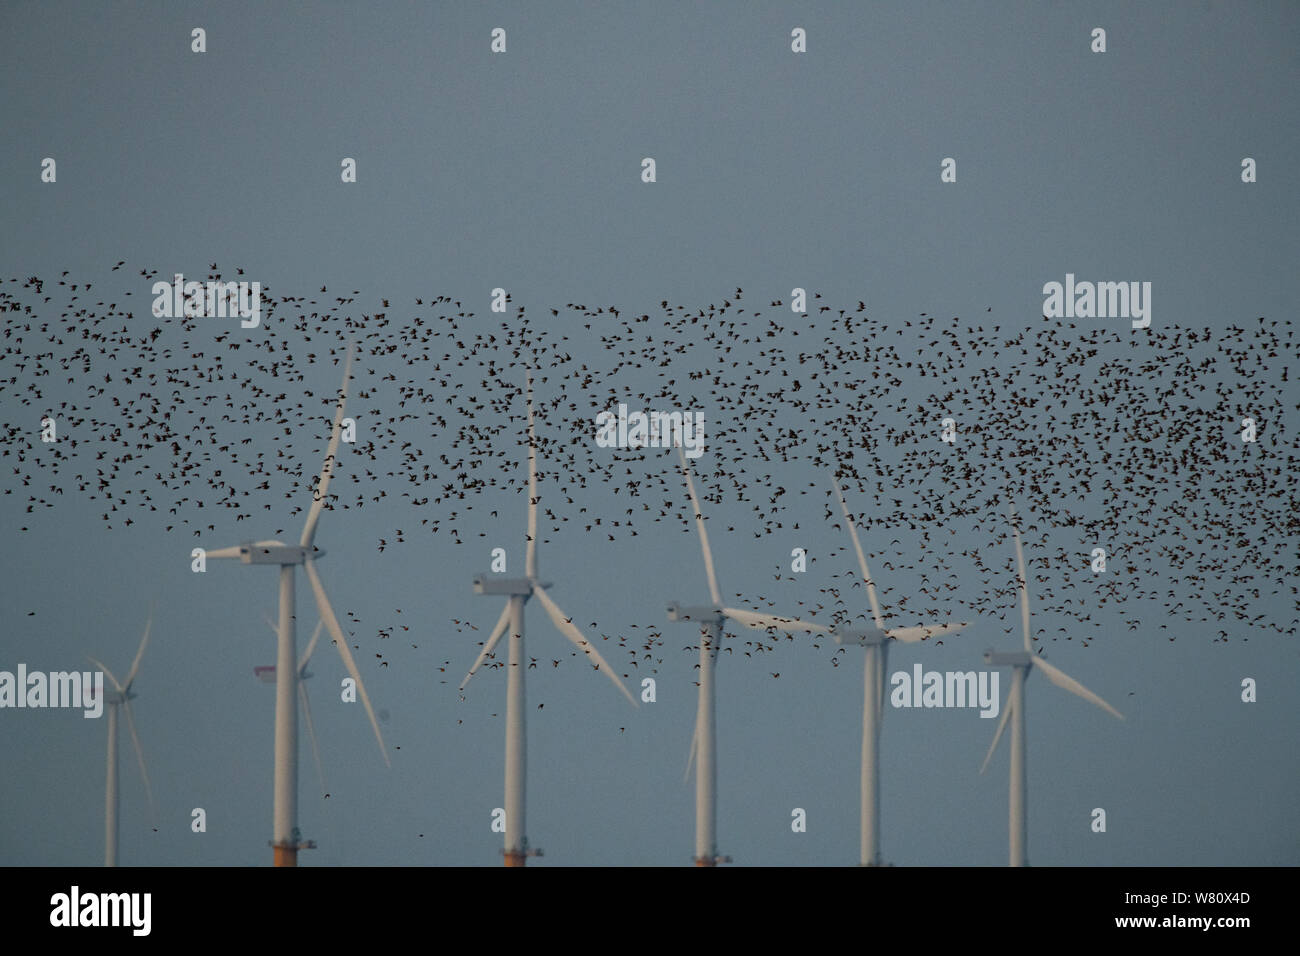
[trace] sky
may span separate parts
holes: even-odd
[[[579,361],[608,370],[615,359],[567,302],[654,315],[661,301],[706,311],[741,288],[754,309],[804,288],[839,309],[866,302],[868,344],[924,314],[1042,331],[1044,283],[1080,279],[1150,281],[1153,327],[1215,331],[1293,317],[1298,201],[1284,162],[1300,151],[1294,117],[1300,13],[1291,3],[779,4],[10,4],[1,12],[0,291],[18,295],[17,279],[92,283],[149,326],[150,273],[204,277],[213,262],[286,295],[355,296],[345,311],[400,322],[439,295],[461,304],[464,334],[495,327],[493,288],[561,335]],[[6,615],[0,669],[69,670],[93,654],[121,676],[156,605],[133,704],[158,811],[154,823],[127,735],[121,737],[121,862],[125,865],[262,866],[270,861],[274,689],[252,671],[274,661],[275,576],[230,562],[191,573],[192,531],[166,532],[160,514],[106,526],[101,502],[70,492],[29,516],[22,484],[4,467],[0,561]],[[1090,606],[1092,644],[1050,642],[1044,656],[1125,713],[1123,723],[1036,676],[1028,682],[1029,861],[1037,865],[1294,865],[1300,861],[1295,718],[1300,680],[1294,590],[1267,586],[1257,608],[1278,629],[1179,621],[1172,641],[1159,610]],[[299,828],[316,843],[301,865],[499,865],[506,675],[490,669],[456,693],[501,605],[471,588],[499,545],[520,565],[527,507],[517,488],[491,487],[458,525],[377,548],[390,530],[418,523],[399,501],[406,462],[391,443],[380,450],[386,500],[322,515],[324,585],[363,650],[356,655],[392,759],[386,768],[361,707],[341,701],[339,656],[322,640],[308,682],[326,786],[322,792],[305,738],[300,751]],[[687,865],[694,845],[694,785],[683,780],[696,710],[694,631],[665,621],[664,604],[708,599],[697,537],[688,523],[643,525],[635,539],[583,533],[574,521],[539,545],[540,568],[564,612],[609,634],[659,629],[656,701],[635,708],[575,658],[535,601],[527,607],[528,652],[563,664],[528,672],[528,835],[539,865]],[[860,658],[802,636],[754,657],[726,656],[718,664],[718,848],[738,865],[844,866],[857,862],[862,680]],[[886,709],[881,755],[884,858],[900,865],[993,865],[1007,860],[1007,749],[978,773],[997,723],[969,709]],[[89,866],[102,861],[105,725],[71,710],[0,709],[0,864]],[[822,490],[789,510],[802,531],[756,535],[752,507],[718,480],[704,505],[723,592],[809,604],[854,566],[843,531],[822,518],[825,476],[798,463],[780,470]],[[986,648],[1016,649],[1014,590],[956,638],[892,649],[889,671],[981,669]],[[279,482],[254,520],[190,511],[205,547],[299,532],[311,491]],[[928,558],[903,522],[863,533],[886,602],[917,587]],[[295,382],[265,377],[263,402],[295,404],[307,390],[326,419],[341,373],[322,360]],[[1288,415],[1298,414],[1293,339],[1261,364]],[[40,412],[0,382],[7,445],[38,430]],[[1009,544],[962,528],[948,550],[990,549],[989,563],[1009,569]],[[323,457],[327,428],[283,442],[314,476]],[[394,357],[367,356],[353,384],[360,394],[405,366]],[[1090,571],[1060,567],[1034,539],[1026,551],[1056,583]],[[298,575],[299,648],[317,623],[306,582]],[[674,354],[674,328],[651,324],[674,373],[702,371]],[[247,337],[294,333],[225,323],[199,334]],[[396,408],[357,397],[359,428]],[[697,467],[763,473],[762,459],[715,461]],[[622,502],[593,490],[590,513],[618,517]],[[787,306],[762,311],[790,331],[807,322]],[[798,581],[789,574],[793,546],[818,559]],[[452,391],[473,392],[477,374],[450,369]],[[1296,440],[1286,420],[1268,422],[1280,450]],[[524,449],[504,430],[500,450],[524,468]],[[1161,561],[1151,554],[1115,562],[1116,575]],[[1296,525],[1266,529],[1296,556]],[[963,580],[950,615],[970,619],[960,600],[984,582]],[[1159,511],[1173,492],[1130,487]],[[341,158],[357,159],[357,182],[340,182]],[[1242,157],[1258,161],[1258,182],[1241,182]],[[908,380],[899,393],[923,402],[929,387]],[[206,30],[207,53],[191,52],[192,28]],[[57,182],[41,182],[43,158],[57,160]],[[791,52],[794,28],[807,30],[807,53]],[[1127,320],[1091,320],[1128,339]],[[945,157],[956,159],[957,182],[940,182]],[[965,370],[1005,359],[962,354]],[[1106,29],[1106,52],[1091,52],[1093,28]],[[642,158],[655,158],[656,182],[642,182]],[[490,52],[496,27],[506,30],[506,53]],[[53,394],[86,398],[85,379]],[[1242,702],[1244,678],[1257,681],[1257,701]],[[1159,413],[1155,375],[1143,415]],[[1093,809],[1106,809],[1106,832],[1093,832]],[[859,453],[858,471],[890,468]],[[1079,622],[1048,614],[1048,630]],[[793,409],[776,424],[801,428]]]

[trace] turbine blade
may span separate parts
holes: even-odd
[[[833,486],[839,499],[846,522],[858,560],[862,576],[866,586],[874,620],[877,628],[884,630],[880,607],[874,583],[871,577],[857,533],[856,528],[849,511],[838,481],[832,470],[831,477]]]
[[[335,465],[340,439],[348,390],[348,386],[355,345],[349,344],[340,395],[333,423],[331,436],[317,488],[313,494],[313,502],[300,541],[301,547],[308,547],[312,545],[317,524],[326,501],[328,489]]]
[[[474,664],[460,685],[459,690],[463,691],[465,687],[485,660],[491,653],[508,626],[510,618],[510,606],[508,601],[497,623],[488,638],[484,643],[483,648]]]
[[[298,671],[301,676],[307,665],[313,653],[324,626],[323,620],[318,623],[311,639],[298,664]]]
[[[526,551],[526,577],[536,578],[537,510],[537,491],[536,450],[532,393],[532,378],[530,369],[527,375],[528,431],[528,459],[529,483],[528,488],[529,503],[528,516],[528,537]]]
[[[938,625],[926,625],[904,628],[897,628],[886,631],[888,636],[897,640],[908,643],[921,641],[927,638],[941,636],[957,632],[969,625],[970,622],[951,622]]]
[[[391,765],[377,720],[360,674],[334,612],[326,595],[312,559],[308,557],[303,563],[310,581],[320,615],[334,639],[346,669],[355,682],[358,691],[373,729],[387,767]]]
[[[298,686],[306,727],[310,742],[322,794],[327,793],[323,775],[323,771],[319,753],[318,742],[314,729],[305,682],[299,681]],[[319,626],[317,631],[319,635]]]
[[[716,578],[713,559],[702,512],[682,446],[679,443],[678,448],[682,468],[693,507],[702,549],[711,598],[715,605],[721,605],[721,597]]]
[[[1003,733],[1013,708],[1009,696],[1003,709],[1003,713],[993,740],[985,759],[979,773],[983,774],[992,756]]]
[[[96,659],[88,655],[87,660],[103,671],[117,691],[124,694],[123,686],[117,680],[106,666]]]
[[[152,824],[156,827],[156,810],[153,798],[151,786],[142,750],[133,717],[133,712],[129,701],[123,700],[123,710],[137,757],[149,804]]]
[[[278,637],[279,630],[278,625],[270,616],[271,615],[263,614],[264,620],[273,633]]]
[[[1020,586],[1020,600],[1022,624],[1025,651],[1031,652],[1030,612],[1028,600],[1027,577],[1021,540],[1016,523],[1016,516],[1014,507],[1008,496],[1008,507],[1011,519],[1012,529],[1015,541],[1018,575]]]
[[[759,630],[767,630],[774,629],[785,632],[829,632],[829,628],[819,624],[798,619],[735,608],[722,608],[723,615],[744,625]]]
[[[135,658],[123,685],[128,691],[132,685],[138,671],[142,656],[149,639],[152,622],[152,618],[154,614],[154,608],[152,605],[145,630]]]
[[[1089,690],[1080,683],[1035,654],[1032,660],[1034,665],[1044,671],[1046,677],[1054,684],[1067,690],[1109,712],[1119,719],[1124,720],[1123,715],[1097,695]]]
[[[600,670],[604,671],[634,707],[639,707],[637,700],[628,690],[614,671],[603,659],[592,643],[585,639],[581,633],[566,616],[550,597],[543,588],[534,585],[533,593],[540,600],[556,627],[572,642],[590,657]]]

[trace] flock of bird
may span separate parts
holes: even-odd
[[[1086,572],[1094,547],[1104,548],[1116,574],[1035,574],[1037,606],[1087,624],[1102,605],[1159,609],[1162,633],[1175,640],[1178,619],[1212,627],[1223,642],[1265,633],[1296,634],[1297,619],[1268,613],[1268,602],[1294,610],[1297,591],[1296,394],[1288,375],[1297,355],[1292,321],[1259,317],[1210,329],[1169,326],[1136,332],[1103,320],[962,321],[929,315],[879,322],[857,306],[835,308],[813,293],[803,314],[772,298],[755,309],[741,290],[693,310],[661,301],[651,314],[569,303],[536,319],[506,297],[508,312],[478,312],[444,295],[363,311],[358,292],[279,296],[263,283],[260,327],[214,318],[155,319],[149,308],[156,269],[125,280],[0,279],[0,311],[7,313],[0,348],[0,504],[9,527],[25,532],[48,510],[74,495],[92,503],[113,532],[182,536],[187,550],[230,522],[295,527],[337,397],[336,369],[349,341],[360,344],[354,376],[357,439],[340,460],[327,507],[375,511],[375,548],[382,553],[435,534],[440,545],[466,546],[485,521],[518,506],[525,485],[519,464],[524,368],[535,369],[537,436],[545,493],[538,536],[583,533],[603,543],[630,540],[662,522],[690,534],[693,518],[673,456],[658,449],[605,449],[594,443],[594,416],[623,402],[632,409],[697,411],[705,414],[705,455],[694,465],[707,511],[730,532],[816,542],[815,555],[844,573],[797,610],[837,624],[862,610],[825,469],[833,467],[856,501],[870,503],[854,520],[882,545],[886,571],[922,570],[927,607],[906,606],[912,591],[892,596],[900,615],[950,614],[959,579],[982,585],[962,597],[971,612],[1002,614],[1015,600],[1014,570],[1000,559],[1011,553],[1000,504],[1005,487],[1022,509],[1027,545],[1058,567]],[[662,635],[656,626],[639,646],[618,638],[631,657],[654,665]],[[949,549],[944,541],[962,529],[979,531],[988,551]],[[914,565],[897,558],[904,539],[925,552]],[[1246,417],[1256,421],[1257,441],[1240,438]],[[57,442],[41,440],[46,417],[57,428]],[[1142,611],[1124,618],[1136,630]]]

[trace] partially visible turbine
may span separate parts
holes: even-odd
[[[756,630],[792,632],[828,632],[829,628],[813,622],[756,611],[723,606],[702,511],[682,447],[678,445],[679,458],[692,506],[702,551],[707,581],[712,605],[686,606],[671,602],[666,610],[670,621],[695,621],[701,630],[699,687],[696,722],[690,752],[695,758],[696,780],[696,824],[694,864],[700,867],[711,867],[731,859],[718,854],[716,842],[716,756],[715,743],[716,715],[714,669],[726,620],[731,620]],[[687,771],[689,776],[690,760],[688,756]]]
[[[1026,765],[1025,682],[1032,669],[1037,668],[1053,683],[1090,702],[1121,720],[1124,716],[1098,696],[1032,651],[1026,567],[1014,508],[1008,495],[1008,511],[1015,543],[1023,636],[1023,651],[1011,653],[987,652],[984,660],[992,666],[1004,666],[1013,668],[1011,688],[995,735],[980,771],[985,771],[1012,713],[1016,721],[1012,724],[1009,795],[1009,865],[1015,867],[1028,866],[1026,812],[1027,796]]]
[[[87,658],[106,675],[114,690],[105,692],[105,702],[108,706],[108,747],[105,810],[105,867],[114,867],[118,865],[119,798],[117,730],[119,706],[124,713],[138,761],[150,808],[151,817],[156,825],[156,815],[148,773],[133,717],[130,701],[137,696],[132,690],[150,634],[153,614],[152,609],[135,658],[124,681],[119,682],[106,666],[92,656]]]
[[[298,849],[314,845],[302,840],[297,824],[297,782],[298,760],[297,719],[299,671],[295,648],[295,608],[294,567],[303,565],[311,585],[320,617],[329,631],[364,706],[386,765],[391,766],[375,714],[347,641],[321,583],[314,561],[326,553],[314,546],[314,538],[336,462],[355,346],[349,346],[344,368],[344,374],[327,453],[299,544],[292,546],[272,540],[207,551],[207,558],[240,559],[243,563],[278,566],[280,570],[278,644],[276,671],[276,696],[273,848],[275,866],[296,866]]]

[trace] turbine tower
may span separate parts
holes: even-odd
[[[326,554],[313,543],[335,465],[341,434],[354,348],[349,345],[341,389],[325,460],[299,544],[292,547],[274,539],[208,551],[206,557],[238,559],[246,564],[279,566],[279,610],[276,688],[274,805],[272,846],[274,866],[296,866],[298,849],[315,846],[310,841],[302,842],[297,823],[297,782],[298,760],[297,709],[300,674],[295,649],[295,567],[302,564],[309,579],[320,616],[329,631],[362,700],[386,765],[391,766],[377,721],[364,684],[315,567],[315,560]]]
[[[150,633],[153,613],[152,609],[135,658],[124,682],[119,682],[105,665],[91,656],[88,660],[103,671],[114,689],[105,693],[105,702],[108,707],[108,732],[105,813],[105,867],[118,866],[119,800],[117,728],[119,706],[125,716],[138,761],[152,816],[154,812],[153,797],[142,750],[134,722],[130,701],[137,696],[132,689]]]
[[[306,669],[324,626],[324,621],[319,621],[311,639],[298,664],[298,687],[299,697],[321,789],[323,795],[326,791],[319,751],[318,740],[315,734],[308,694],[305,681],[314,675]],[[272,665],[254,666],[254,674],[264,683],[276,684],[276,666]],[[267,615],[265,619],[273,633],[278,634],[278,626]]]
[[[1027,794],[1026,765],[1025,681],[1032,669],[1037,668],[1053,683],[1096,705],[1122,720],[1124,716],[1098,696],[1032,651],[1026,568],[1013,505],[1008,497],[1008,509],[1015,542],[1024,648],[1021,652],[1000,653],[990,650],[984,656],[986,663],[1013,669],[1011,686],[999,725],[980,772],[985,771],[1010,717],[1014,714],[1015,720],[1012,725],[1009,794],[1009,865],[1015,867],[1028,866],[1026,815]]]
[[[731,620],[757,630],[796,632],[828,632],[829,628],[816,623],[749,610],[724,607],[718,585],[703,515],[683,449],[679,443],[678,452],[698,531],[712,604],[699,606],[667,605],[669,621],[694,621],[701,629],[699,690],[696,721],[692,744],[696,774],[696,826],[694,864],[698,867],[711,867],[731,860],[718,854],[716,842],[716,737],[714,669],[726,620]]]
[[[506,866],[524,866],[528,856],[541,856],[541,849],[529,849],[525,826],[525,777],[526,761],[525,702],[524,607],[529,598],[537,597],[557,629],[587,656],[596,670],[602,670],[636,708],[638,703],[613,670],[548,594],[549,583],[538,578],[536,554],[538,496],[531,370],[526,382],[528,413],[528,509],[525,577],[520,579],[500,579],[491,574],[477,575],[473,581],[475,592],[482,595],[503,595],[507,597],[506,605],[477,659],[460,685],[462,691],[508,629],[510,634],[508,665],[505,759],[505,814],[504,861]]]
[[[968,622],[904,628],[885,629],[877,593],[851,516],[837,478],[832,470],[831,478],[849,530],[871,606],[875,627],[860,630],[839,627],[832,629],[832,637],[840,644],[859,644],[865,648],[863,737],[861,762],[860,849],[860,866],[883,866],[880,848],[880,797],[879,744],[889,645],[891,639],[913,644],[929,637],[954,633],[968,626]]]

